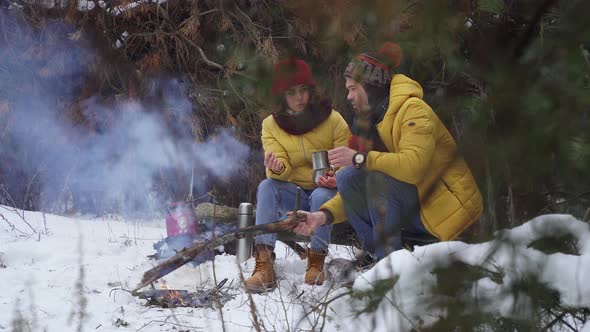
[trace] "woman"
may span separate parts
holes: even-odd
[[[272,107],[273,114],[264,119],[262,126],[262,141],[265,154],[264,162],[267,178],[259,184],[257,196],[256,224],[265,224],[278,220],[288,212],[294,209],[297,186],[302,188],[299,209],[313,212],[336,194],[336,182],[333,176],[319,177],[318,184],[314,183],[311,156],[314,151],[327,150],[346,145],[350,134],[347,124],[340,114],[332,110],[330,100],[321,97],[315,81],[307,64],[300,59],[288,59],[274,65],[272,92],[274,100]],[[274,268],[273,252],[276,240],[276,234],[267,234],[256,237],[255,259],[256,263],[252,276],[246,282],[246,288],[256,293],[276,287],[276,278]],[[331,226],[319,227],[311,237],[305,283],[321,285],[324,279],[323,266],[330,240]]]

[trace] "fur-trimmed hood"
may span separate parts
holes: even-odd
[[[273,117],[280,128],[292,135],[302,135],[312,130],[328,119],[332,111],[331,100],[326,98],[319,101],[319,103],[309,105],[301,114],[289,114],[285,109],[279,112],[273,113]]]

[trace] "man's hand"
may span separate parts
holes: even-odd
[[[265,156],[264,162],[264,166],[276,173],[280,173],[283,170],[284,166],[281,161],[280,162],[272,152],[268,152]]]
[[[320,211],[315,212],[311,213],[300,209],[297,213],[305,216],[305,221],[300,222],[293,230],[295,233],[305,236],[309,236],[320,226],[325,224],[326,220],[326,216],[324,212]]]
[[[348,166],[352,165],[352,160],[353,156],[357,151],[344,146],[342,146],[328,151],[328,157],[330,164],[337,168],[339,167]]]

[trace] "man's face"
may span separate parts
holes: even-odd
[[[363,86],[358,82],[350,78],[346,78],[346,89],[348,90],[347,99],[352,105],[356,113],[357,112],[364,109],[368,107],[368,97],[366,92]]]

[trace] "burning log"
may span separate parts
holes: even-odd
[[[182,250],[172,257],[149,270],[145,272],[141,281],[132,292],[134,295],[140,289],[174,271],[190,261],[196,256],[208,250],[212,250],[217,247],[226,243],[247,237],[253,237],[258,235],[290,230],[294,228],[299,222],[304,221],[304,217],[300,214],[294,213],[283,220],[261,225],[256,225],[242,228],[205,242],[198,243],[188,248]]]
[[[234,298],[235,297],[227,293],[221,292],[221,289],[227,281],[227,278],[223,280],[213,289],[194,292],[190,292],[186,290],[162,289],[152,289],[135,293],[135,295],[141,299],[147,299],[146,306],[159,306],[164,308],[187,307],[201,308],[210,307],[218,300],[221,305]]]

